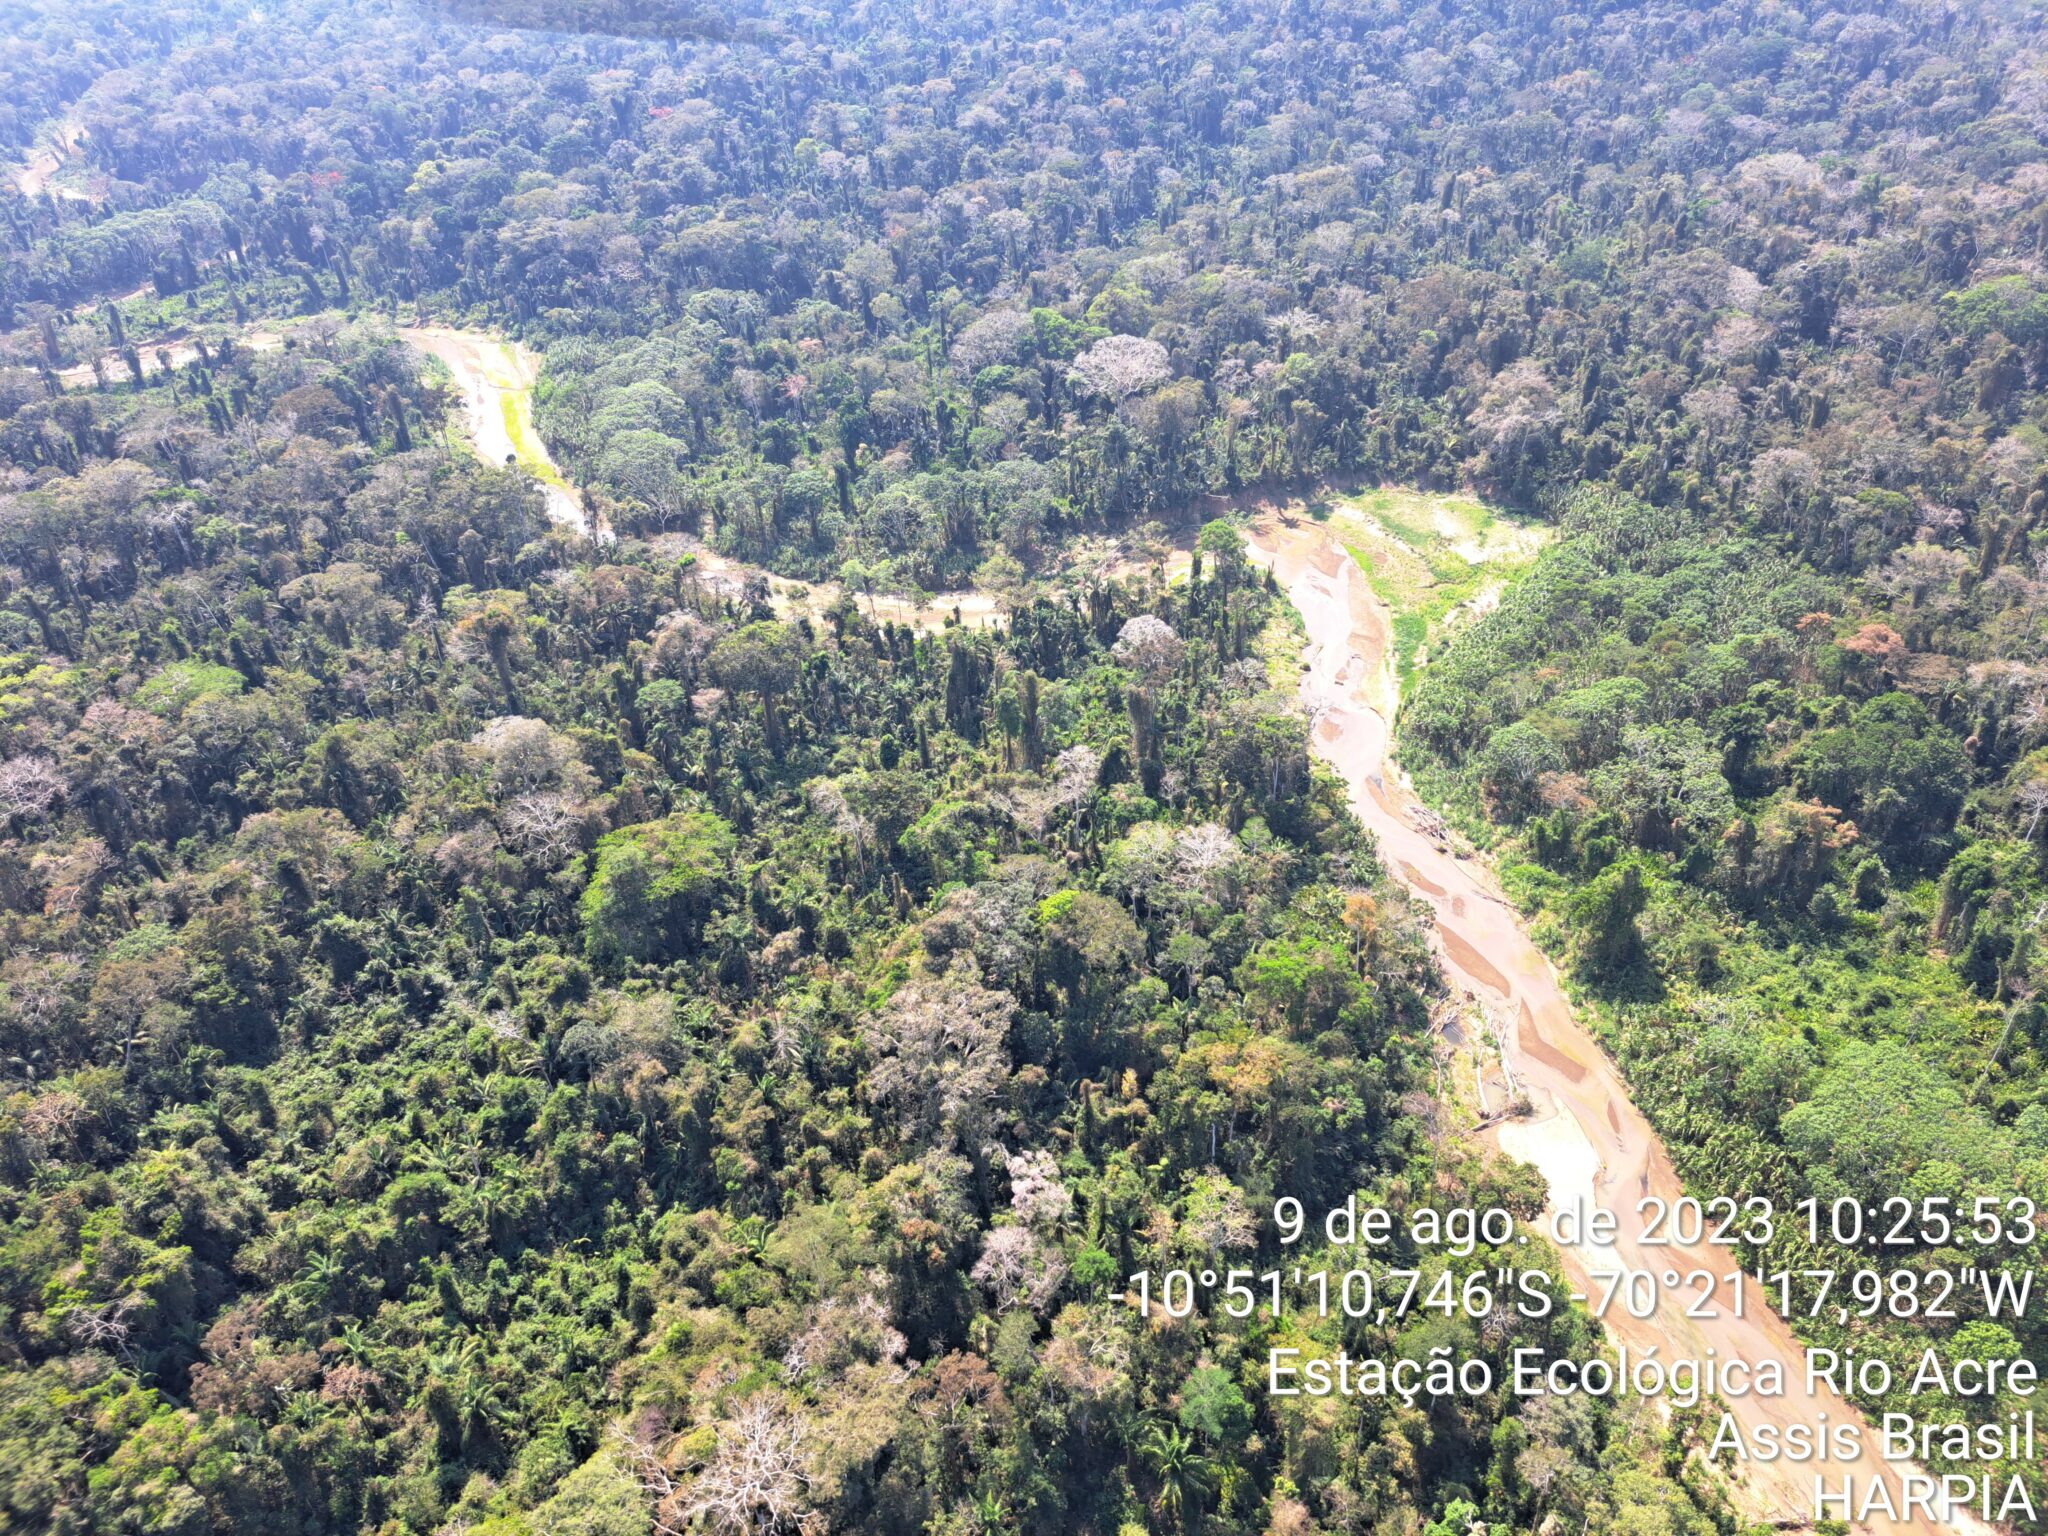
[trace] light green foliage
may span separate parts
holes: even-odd
[[[1197,1367],[1182,1385],[1182,1405],[1178,1416],[1182,1426],[1198,1434],[1212,1444],[1235,1445],[1250,1431],[1253,1421],[1252,1410],[1243,1393],[1227,1371],[1213,1365]]]
[[[660,821],[622,829],[603,838],[595,850],[592,874],[581,901],[586,951],[602,965],[629,960],[663,961],[695,948],[717,892],[730,879],[737,844],[731,828],[719,817],[705,812],[683,812]]]
[[[541,1536],[647,1536],[653,1525],[652,1514],[639,1482],[612,1447],[598,1452],[564,1479],[555,1495],[525,1518],[525,1528]]]
[[[245,686],[245,679],[231,667],[193,659],[172,662],[161,669],[137,690],[135,697],[137,704],[158,714],[175,717],[193,702],[212,695],[237,693]]]
[[[1783,1117],[1787,1147],[1816,1170],[1815,1193],[1830,1202],[1843,1195],[1876,1206],[1896,1193],[1944,1197],[1966,1210],[1973,1193],[1997,1194],[2013,1185],[2012,1148],[1981,1112],[1969,1106],[1954,1083],[1898,1043],[1847,1046],[1815,1080],[1810,1095]]]
[[[2048,293],[2035,277],[2013,272],[1943,296],[1940,303],[1945,316],[1955,327],[1977,338],[1995,332],[2022,346],[2048,336]]]
[[[1631,840],[1646,848],[1673,850],[1710,847],[1728,827],[1736,815],[1735,799],[1722,772],[1720,753],[1696,721],[1682,720],[1661,725],[1630,727],[1624,731],[1612,754],[1591,775],[1590,788],[1597,802],[1617,815]]]
[[[1638,677],[1620,676],[1589,683],[1557,698],[1553,707],[1556,717],[1569,729],[1569,748],[1574,766],[1581,768],[1606,762],[1622,748],[1624,731],[1651,713],[1651,697],[1647,687]]]

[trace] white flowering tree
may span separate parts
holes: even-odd
[[[716,1448],[709,1461],[693,1480],[675,1475],[655,1438],[643,1432],[625,1437],[643,1487],[654,1503],[655,1529],[663,1536],[708,1531],[724,1536],[822,1536],[825,1520],[809,1503],[810,1451],[805,1424],[778,1395],[763,1391],[746,1399],[718,1426]]]
[[[942,1145],[973,1144],[990,1117],[993,1101],[1010,1076],[1005,1037],[1015,1005],[1009,994],[981,986],[971,964],[957,963],[945,976],[918,978],[901,989],[868,1027],[868,1046],[875,1060],[866,1083],[871,1097],[896,1109],[906,1134]]]
[[[1139,673],[1148,685],[1155,686],[1173,672],[1185,654],[1185,645],[1171,625],[1154,615],[1141,613],[1125,623],[1112,647],[1112,656],[1118,663]]]
[[[512,715],[495,717],[470,739],[480,759],[500,795],[515,796],[526,794],[558,778],[575,759],[574,743],[538,719]]]
[[[56,809],[64,797],[66,786],[62,773],[49,758],[35,755],[19,755],[0,762],[0,822],[13,821],[28,823],[47,819]]]
[[[983,1250],[972,1271],[972,1278],[987,1288],[999,1312],[1010,1312],[1022,1306],[1040,1311],[1055,1299],[1067,1273],[1067,1266],[1057,1249],[1042,1242],[1030,1229],[1020,1226],[1002,1226],[988,1233]]]
[[[1012,1209],[1026,1227],[1042,1231],[1057,1228],[1072,1212],[1072,1195],[1059,1177],[1056,1162],[1051,1153],[1042,1149],[1013,1153],[1008,1162]]]
[[[1033,324],[1029,314],[1021,310],[995,310],[978,318],[958,334],[950,350],[951,361],[960,372],[971,377],[985,368],[1017,361],[1024,345],[1033,336]]]
[[[1116,402],[1164,383],[1172,373],[1167,349],[1155,341],[1137,336],[1113,335],[1089,347],[1074,360],[1068,377],[1081,390]]]

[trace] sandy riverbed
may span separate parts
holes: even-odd
[[[1390,617],[1341,541],[1321,523],[1282,512],[1266,512],[1255,520],[1250,542],[1255,563],[1272,569],[1305,621],[1308,640],[1300,692],[1314,719],[1313,748],[1344,777],[1354,810],[1376,836],[1384,862],[1434,913],[1442,962],[1453,986],[1481,997],[1502,1021],[1508,1068],[1536,1110],[1529,1119],[1506,1121],[1490,1134],[1501,1149],[1538,1167],[1548,1183],[1553,1209],[1576,1201],[1617,1211],[1621,1228],[1612,1246],[1582,1244],[1563,1253],[1568,1273],[1582,1292],[1597,1295],[1591,1274],[1618,1269],[1726,1273],[1736,1266],[1729,1249],[1705,1246],[1645,1247],[1636,1202],[1647,1194],[1675,1200],[1684,1190],[1661,1144],[1630,1098],[1617,1068],[1576,1017],[1552,966],[1525,933],[1482,861],[1457,855],[1423,830],[1425,811],[1389,757],[1397,696],[1389,656]],[[1754,1303],[1748,1316],[1693,1320],[1668,1299],[1651,1319],[1637,1321],[1617,1303],[1605,1319],[1616,1339],[1640,1349],[1658,1344],[1665,1356],[1784,1361],[1788,1391],[1780,1399],[1749,1397],[1729,1403],[1743,1426],[1854,1419],[1858,1411],[1833,1391],[1805,1392],[1802,1347],[1783,1320]],[[1811,1520],[1814,1464],[1753,1464],[1735,1482],[1736,1498],[1750,1517],[1798,1526]],[[1905,1472],[1868,1450],[1860,1461],[1827,1463],[1830,1481]],[[1982,1524],[1963,1514],[1947,1526],[1923,1520],[1873,1522],[1877,1531],[1985,1530]]]
[[[1314,720],[1312,747],[1345,778],[1354,810],[1375,835],[1385,864],[1435,915],[1441,957],[1452,986],[1480,997],[1500,1021],[1507,1069],[1536,1110],[1529,1118],[1504,1121],[1489,1133],[1496,1146],[1542,1171],[1555,1208],[1574,1202],[1616,1210],[1621,1227],[1612,1245],[1586,1242],[1563,1251],[1567,1270],[1580,1290],[1597,1295],[1596,1273],[1618,1269],[1728,1272],[1735,1264],[1728,1249],[1697,1246],[1646,1247],[1636,1202],[1647,1194],[1675,1200],[1684,1190],[1655,1134],[1630,1099],[1618,1070],[1575,1016],[1554,970],[1524,931],[1482,861],[1460,856],[1422,829],[1432,820],[1391,761],[1391,728],[1399,696],[1390,661],[1390,615],[1335,532],[1310,518],[1266,509],[1254,518],[1249,545],[1255,563],[1271,569],[1304,620],[1308,641],[1299,691]],[[530,397],[540,360],[521,346],[476,333],[417,326],[402,334],[446,363],[461,389],[473,443],[491,461],[523,463],[549,486],[550,513],[583,532],[583,509],[532,428]],[[1802,1347],[1785,1323],[1753,1300],[1747,1316],[1692,1320],[1669,1302],[1647,1321],[1611,1307],[1606,1322],[1618,1341],[1672,1355],[1783,1361],[1789,1391],[1781,1398],[1746,1397],[1729,1404],[1745,1427],[1853,1418],[1858,1411],[1831,1390],[1805,1391]],[[1811,1519],[1813,1467],[1780,1463],[1751,1466],[1734,1480],[1735,1496],[1748,1517],[1797,1527]],[[955,618],[970,625],[998,622],[1001,610],[987,593],[944,593],[922,602],[888,594],[859,600],[880,618],[934,630]],[[774,607],[784,617],[821,612],[839,598],[837,584],[791,582],[768,576]],[[713,581],[739,589],[759,573],[700,546],[700,569]],[[1951,1523],[1877,1521],[1877,1532],[1963,1530],[1982,1536],[1985,1527],[1963,1514]],[[1828,1463],[1830,1478],[1907,1472],[1867,1451],[1861,1461]],[[1187,569],[1185,540],[1155,561],[1169,579]]]
[[[579,533],[586,532],[583,503],[553,460],[532,421],[532,390],[541,372],[541,357],[522,345],[479,332],[423,324],[399,332],[406,341],[445,364],[462,396],[468,436],[479,455],[490,462],[518,464],[534,474],[546,490],[550,517]],[[856,603],[878,623],[894,622],[923,630],[937,630],[954,621],[971,629],[1000,623],[1003,609],[991,594],[976,589],[932,595],[921,600],[885,592],[856,594]],[[841,587],[835,582],[808,583],[767,575],[772,605],[780,617],[821,616],[840,599]],[[759,572],[692,541],[701,574],[714,585],[737,593]],[[602,523],[595,532],[601,541],[613,537]]]
[[[97,200],[93,194],[80,188],[63,185],[51,186],[52,181],[72,159],[80,154],[87,135],[81,124],[63,123],[55,129],[48,140],[33,147],[22,165],[15,169],[13,178],[23,198],[34,199],[49,190],[56,196],[70,201],[89,202]]]

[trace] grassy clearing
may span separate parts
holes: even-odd
[[[1296,690],[1306,648],[1306,631],[1299,614],[1291,604],[1281,603],[1256,640],[1255,653],[1265,665],[1270,685],[1277,692],[1290,696]]]
[[[519,466],[540,480],[566,490],[567,484],[542,445],[532,422],[529,396],[526,392],[508,390],[499,396],[501,413],[508,441],[512,444]]]
[[[1404,691],[1429,655],[1462,621],[1488,603],[1533,560],[1549,530],[1464,496],[1442,496],[1405,489],[1378,489],[1310,508],[1312,515],[1337,522],[1343,542],[1393,616],[1394,666]]]

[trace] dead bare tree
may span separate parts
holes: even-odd
[[[76,1340],[89,1347],[106,1349],[117,1355],[130,1370],[135,1369],[137,1364],[133,1346],[133,1316],[138,1303],[133,1297],[117,1299],[94,1307],[79,1307],[72,1310],[66,1320],[66,1328]]]
[[[661,1442],[649,1432],[617,1431],[617,1436],[654,1508],[654,1524],[659,1536],[684,1536],[687,1532],[707,1530],[726,1536],[824,1536],[825,1518],[808,1504],[809,1462],[804,1421],[773,1393],[762,1392],[746,1399],[719,1427],[717,1447],[710,1461],[694,1478],[678,1478],[666,1463]]]

